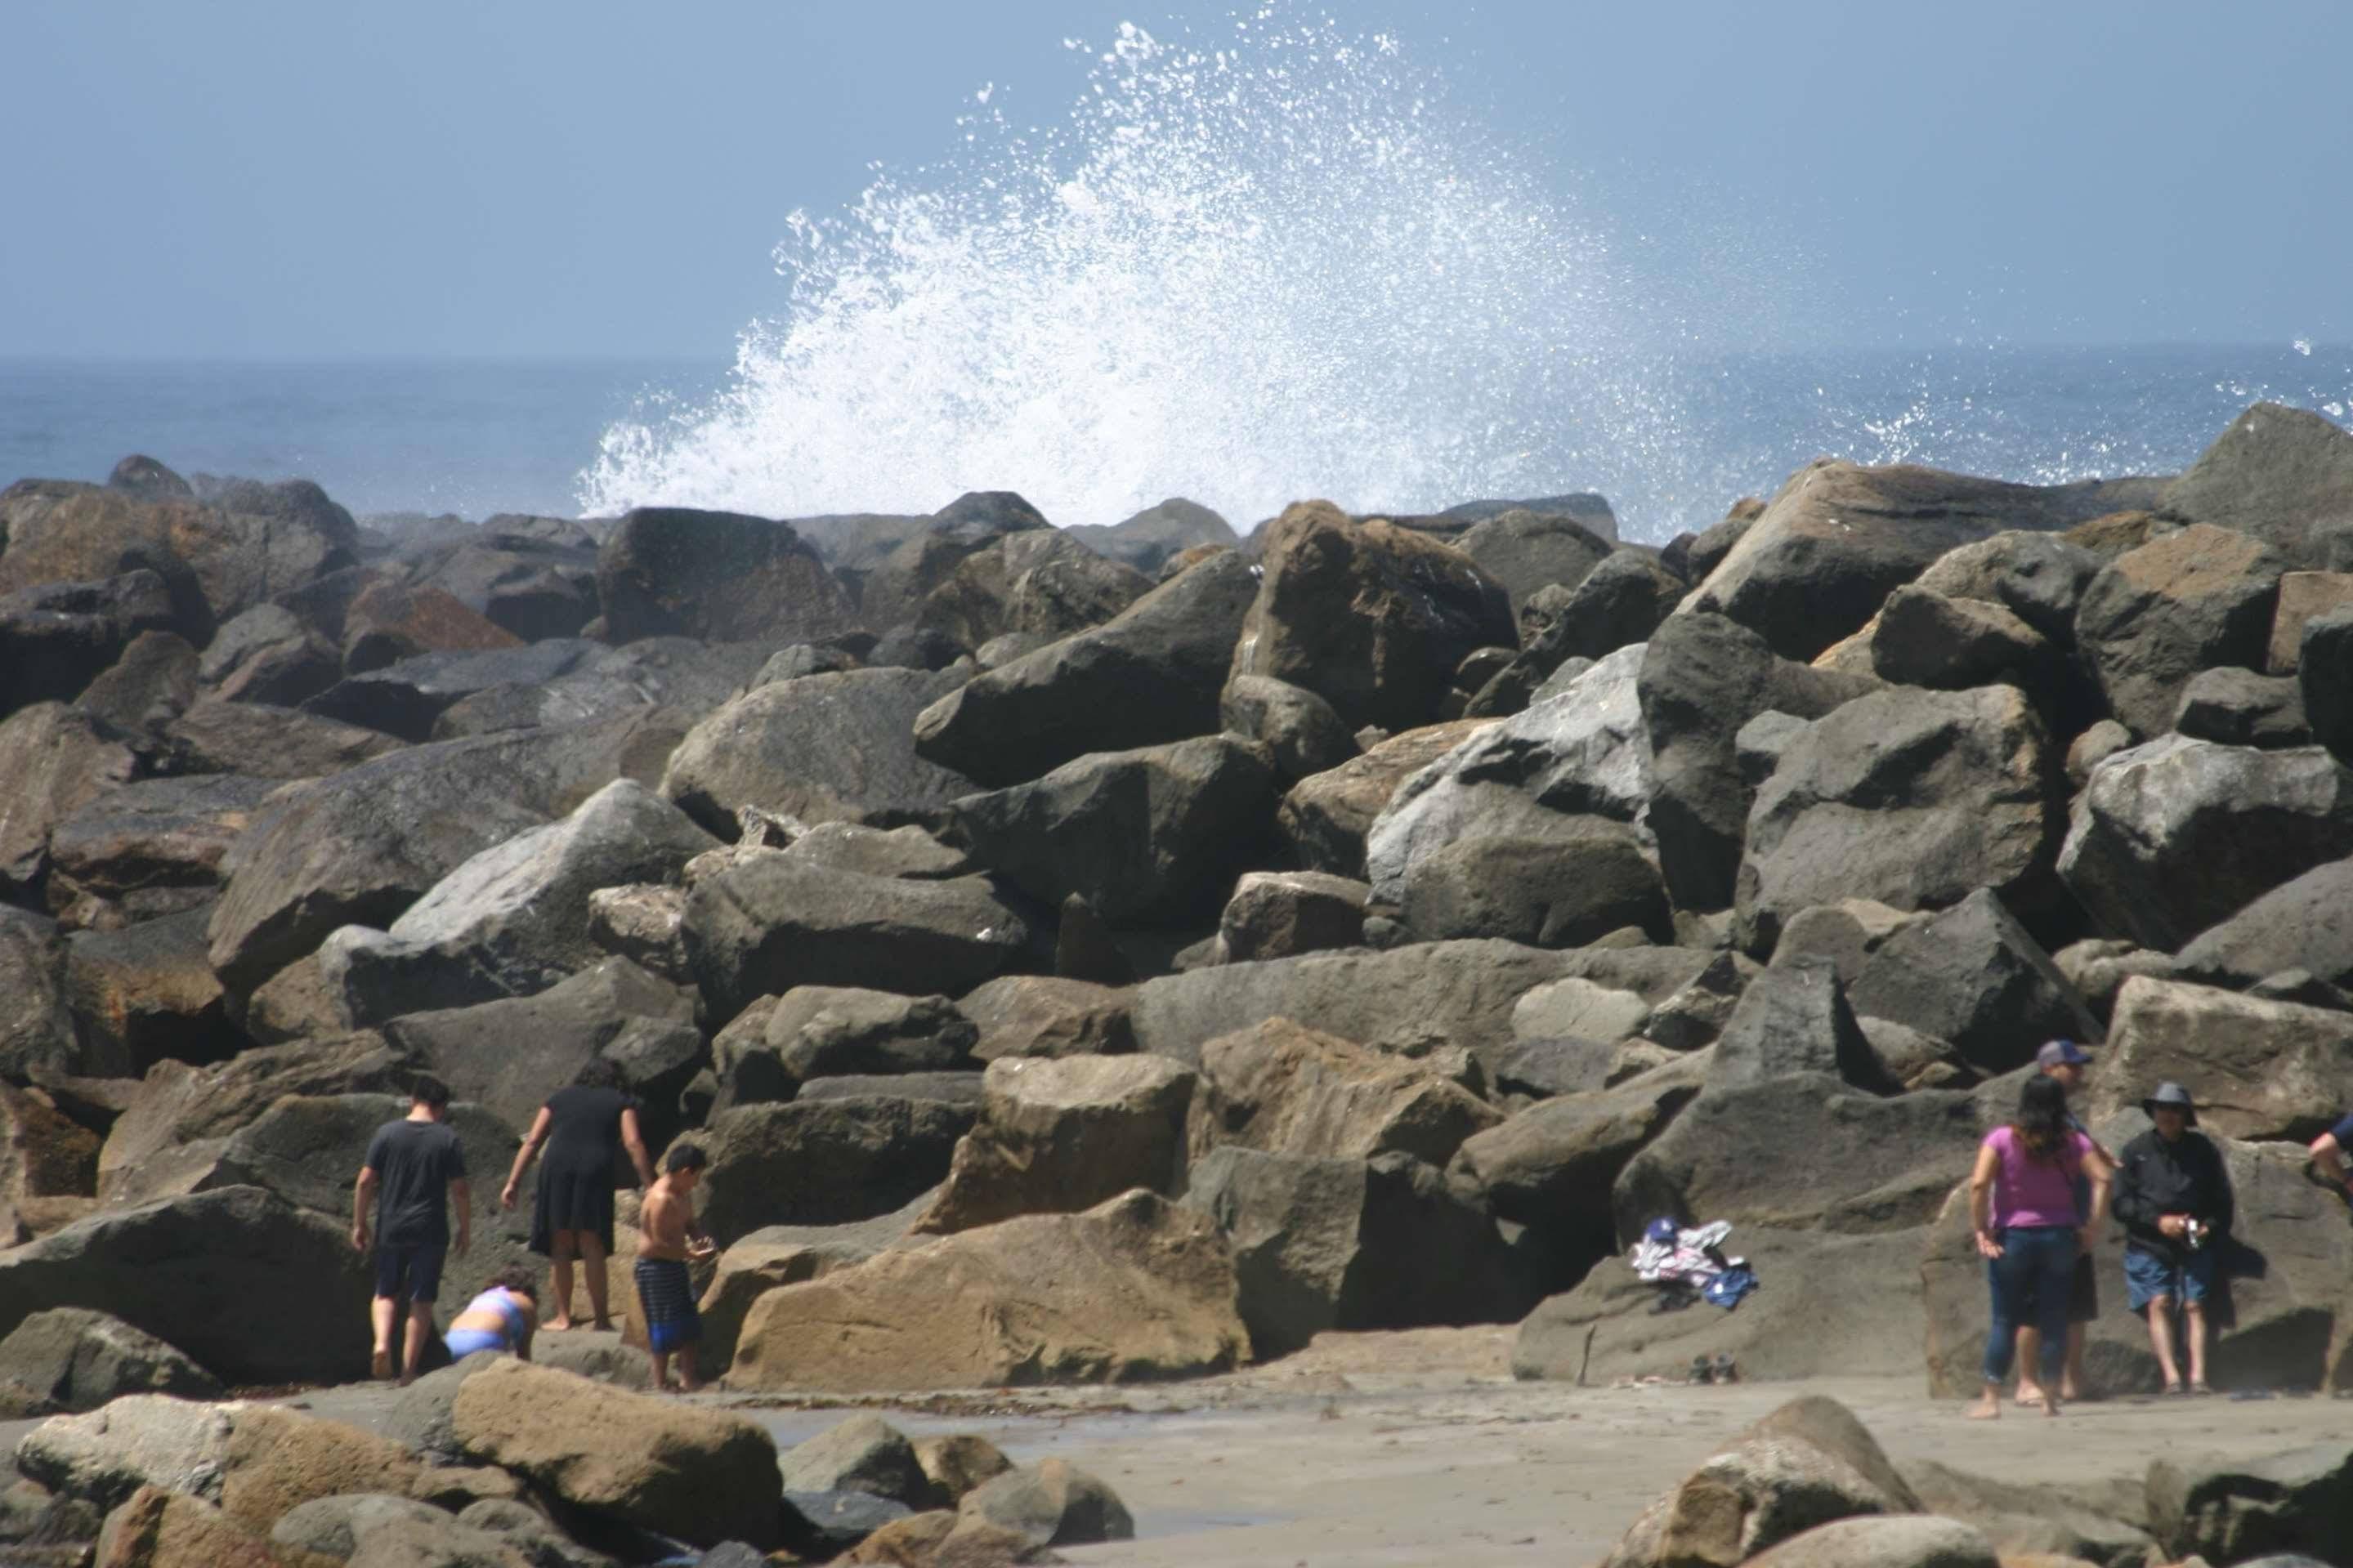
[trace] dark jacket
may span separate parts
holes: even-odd
[[[2218,1147],[2196,1131],[2186,1131],[2177,1142],[2168,1143],[2153,1128],[2127,1142],[2120,1153],[2112,1205],[2113,1215],[2127,1228],[2128,1248],[2150,1252],[2178,1263],[2189,1248],[2159,1232],[2158,1221],[2165,1215],[2184,1214],[2207,1223],[2217,1238],[2229,1233],[2234,1219],[2234,1201],[2229,1177]]]

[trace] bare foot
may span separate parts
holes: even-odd
[[[570,1331],[575,1325],[567,1318],[551,1321],[541,1326],[544,1331],[556,1332]]]
[[[2033,1408],[2043,1405],[2045,1396],[2043,1392],[2038,1385],[2021,1383],[2015,1394],[2014,1401],[2020,1407]]]
[[[1998,1390],[1989,1389],[1966,1411],[1966,1418],[1972,1420],[1990,1420],[1999,1418],[2000,1412],[2000,1401]]]
[[[2061,1415],[2061,1405],[2059,1401],[2053,1400],[2049,1400],[2042,1405],[2043,1413],[2047,1417],[2056,1418]]]
[[[2071,1380],[2062,1383],[2062,1398],[2068,1403],[2078,1402],[2084,1397],[2080,1385],[2074,1382]]]
[[[613,1331],[613,1324],[608,1318],[596,1320],[592,1325],[594,1331],[599,1332],[608,1332]]]
[[[371,1377],[379,1381],[390,1379],[393,1375],[393,1367],[389,1352],[380,1348],[372,1352],[371,1367]]]

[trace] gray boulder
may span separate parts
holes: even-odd
[[[1722,909],[1732,904],[1754,793],[1739,771],[1736,740],[1743,726],[1768,710],[1813,720],[1878,687],[1875,678],[1818,669],[1780,658],[1760,635],[1720,615],[1683,613],[1670,617],[1646,645],[1635,689],[1651,753],[1651,795],[1648,825],[1656,840],[1662,875],[1677,907],[1694,910]]]
[[[2307,622],[2303,632],[2297,674],[2303,708],[2316,740],[2340,757],[2353,758],[2353,607],[2319,616]]]
[[[1262,749],[1222,734],[1131,751],[1091,755],[1063,765],[1032,783],[959,800],[953,808],[952,837],[970,850],[973,859],[1034,898],[1053,903],[1078,893],[1113,926],[1174,922],[1217,908],[1240,871],[1256,863],[1277,803],[1276,778]]]
[[[860,669],[761,685],[725,705],[695,726],[670,758],[661,793],[712,832],[729,833],[746,805],[814,823],[839,820],[885,827],[937,820],[951,801],[972,791],[972,781],[916,753],[911,733],[918,715],[963,683],[966,670]]]
[[[2348,1540],[2353,1540],[2353,1449],[2341,1442],[2324,1442],[2242,1462],[2155,1459],[2148,1468],[2147,1487],[2152,1531],[2167,1551],[2183,1559],[2196,1554],[2211,1562],[2243,1563],[2253,1559],[2272,1560],[2272,1554],[2295,1553],[2331,1563],[2342,1560]]]
[[[447,1009],[538,993],[597,963],[601,951],[591,936],[589,900],[599,889],[632,883],[669,881],[695,856],[717,846],[683,814],[631,779],[607,784],[564,820],[524,831],[459,865],[395,921],[388,932],[348,926],[331,935],[320,952],[321,973],[354,1026],[369,1026],[408,1013]]]
[[[1272,676],[1322,694],[1346,723],[1403,730],[1435,721],[1457,668],[1473,650],[1518,643],[1509,597],[1469,556],[1384,521],[1355,521],[1326,502],[1299,502],[1260,533],[1263,577],[1234,651],[1233,673]]]
[[[2270,403],[2252,405],[2189,468],[2165,488],[2157,508],[2164,517],[2232,530],[2259,539],[2299,564],[2321,565],[2327,524],[2353,514],[2353,437],[2321,414]]]
[[[91,1412],[128,1394],[157,1394],[195,1400],[219,1399],[224,1392],[218,1380],[174,1346],[101,1311],[68,1307],[32,1313],[0,1342],[0,1382],[26,1389],[64,1412]]]
[[[1071,524],[1062,530],[1106,559],[1120,562],[1147,574],[1157,573],[1168,561],[1185,552],[1204,545],[1232,549],[1241,541],[1223,517],[1212,510],[1184,498],[1169,498],[1115,524]]]
[[[2320,865],[2276,887],[2198,935],[2181,948],[2173,969],[2183,978],[2242,989],[2286,970],[2301,970],[2339,988],[2353,985],[2353,858]]]
[[[2299,683],[2294,675],[2266,676],[2234,666],[2201,670],[2184,686],[2172,724],[2176,731],[2221,744],[2276,748],[2311,744],[2314,737],[2305,713]]]
[[[234,1420],[232,1408],[160,1394],[132,1394],[100,1411],[50,1418],[17,1443],[14,1463],[25,1477],[56,1492],[112,1509],[143,1486],[212,1501],[219,1497]]]
[[[310,1499],[286,1512],[271,1526],[269,1539],[277,1546],[344,1562],[355,1555],[362,1541],[390,1527],[406,1526],[415,1530],[438,1531],[453,1523],[450,1516],[438,1508],[404,1497],[383,1494],[349,1493]]]
[[[1858,896],[1905,910],[1936,909],[1957,903],[1977,889],[1994,889],[2015,907],[2040,914],[2056,892],[2050,876],[2061,825],[2043,727],[2024,692],[2000,685],[1948,693],[1900,689],[1862,696],[1812,725],[1793,742],[1750,810],[1738,889],[1739,926],[1750,952],[1770,952],[1785,922],[1800,910]]]
[[[1958,1521],[1926,1515],[1908,1515],[1900,1517],[1844,1519],[1809,1530],[1749,1560],[1763,1568],[1998,1568],[2001,1559],[1990,1539],[1978,1529]]]
[[[2104,563],[2102,555],[2069,539],[2046,532],[2022,530],[2004,531],[1978,542],[1959,546],[1941,557],[1916,579],[1914,586],[1953,599],[1979,601],[2002,606],[2039,635],[2063,647],[2073,646],[2074,618],[2081,598]]]
[[[841,586],[788,524],[732,513],[674,508],[645,508],[628,513],[598,549],[596,574],[605,640],[617,645],[653,636],[683,636],[712,641],[762,639],[774,645],[817,640],[855,628],[860,617]]]
[[[1243,621],[1259,589],[1254,568],[1237,552],[1205,560],[1135,602],[1113,619],[987,671],[934,702],[914,721],[917,755],[986,785],[1001,787],[1035,778],[1090,752],[1123,751],[1214,733],[1220,726],[1220,701]]]
[[[916,1510],[932,1505],[937,1495],[907,1436],[871,1414],[854,1416],[778,1455],[778,1466],[786,1493],[857,1491],[889,1500]]]
[[[57,826],[50,837],[49,904],[71,925],[100,928],[184,912],[210,901],[220,890],[227,857],[276,785],[273,781],[231,775],[143,779],[104,793]]]
[[[177,772],[192,774],[235,774],[267,780],[309,779],[332,775],[402,748],[393,737],[284,708],[254,703],[206,700],[198,701],[165,728],[162,746]]]
[[[1528,1304],[1490,1215],[1451,1187],[1437,1169],[1403,1152],[1366,1160],[1277,1153],[1229,1146],[1215,1150],[1195,1163],[1184,1202],[1215,1218],[1234,1253],[1239,1308],[1256,1354],[1264,1359],[1303,1348],[1317,1333],[1510,1321]],[[1397,1258],[1413,1258],[1410,1269],[1394,1267]]]
[[[1514,618],[1521,616],[1526,604],[1539,590],[1555,585],[1573,590],[1612,554],[1613,540],[1595,533],[1574,516],[1516,508],[1476,522],[1455,540],[1455,546],[1504,589]]]
[[[766,1226],[844,1225],[887,1214],[938,1184],[947,1174],[955,1143],[976,1121],[976,1109],[934,1100],[875,1098],[742,1106],[718,1113],[697,1138],[712,1161],[702,1187],[701,1219],[723,1247]]]
[[[247,1041],[231,1018],[228,997],[207,961],[207,929],[212,909],[201,907],[112,931],[78,931],[68,938],[67,997],[81,1037],[84,1067],[107,1076],[133,1077],[163,1058],[216,1061],[240,1049]]]
[[[1242,962],[1294,956],[1307,952],[1354,947],[1362,943],[1366,908],[1370,890],[1366,883],[1314,871],[1251,871],[1242,874],[1219,919],[1219,938],[1228,961]]]
[[[1007,533],[991,545],[964,559],[947,579],[925,596],[913,614],[916,626],[943,632],[963,647],[976,648],[1008,633],[1033,635],[1050,641],[1108,621],[1153,587],[1152,580],[1132,566],[1103,558],[1064,530],[1028,530]]]
[[[756,1041],[723,1037],[713,1046],[720,1089],[714,1110],[746,1103],[790,1100],[809,1080],[845,1076],[944,1072],[971,1067],[977,1031],[944,995],[917,997],[852,988],[808,985],[793,988],[776,1000]]]
[[[2284,560],[2253,536],[2207,525],[2195,525],[2159,537],[2111,561],[2093,581],[2077,610],[2076,641],[2120,722],[2144,739],[2168,729],[2185,686],[2198,671],[2221,666],[2259,667],[2266,655]]]
[[[2097,1040],[2100,1027],[2056,965],[1991,890],[1979,890],[1933,919],[1908,925],[1887,938],[1863,964],[1848,994],[1856,1012],[1897,1023],[1947,1042],[1974,1066],[1995,1074],[2026,1064],[2045,1039]]]
[[[1049,521],[1025,499],[1011,491],[967,492],[892,542],[860,580],[860,601],[864,623],[877,631],[913,624],[925,598],[950,580],[966,560],[991,548],[1010,533],[1050,529]]]
[[[1706,1081],[1712,1089],[1751,1087],[1794,1073],[1834,1077],[1864,1090],[1893,1088],[1881,1080],[1875,1058],[1832,964],[1821,959],[1800,959],[1768,968],[1745,988],[1715,1044]]]
[[[1573,588],[1563,592],[1521,649],[1474,696],[1464,710],[1469,717],[1500,716],[1517,712],[1530,705],[1574,660],[1603,660],[1622,648],[1644,643],[1672,611],[1689,585],[1662,565],[1646,549],[1620,549],[1609,555]]]
[[[117,661],[90,683],[79,698],[77,705],[125,732],[153,738],[195,700],[198,657],[193,646],[174,632],[148,630],[132,638]]]
[[[1366,836],[1403,784],[1494,722],[1489,720],[1462,720],[1421,728],[1391,736],[1340,765],[1302,780],[1291,788],[1277,809],[1277,830],[1294,858],[1306,868],[1352,878],[1365,876]]]
[[[1797,471],[1696,590],[1688,609],[1715,612],[1755,629],[1785,658],[1810,659],[1870,620],[1891,593],[1954,549],[2015,529],[2050,532],[2153,499],[2158,481],[2121,479],[2049,487],[2016,485],[1906,465],[1870,468],[1824,458]]]
[[[135,638],[165,631],[176,619],[172,596],[162,574],[143,568],[100,582],[66,582],[32,584],[0,595],[0,715],[33,702],[74,700],[121,658]]]
[[[2075,801],[2057,870],[2104,933],[2131,938],[2147,947],[2172,951],[2282,883],[2315,867],[2353,854],[2353,773],[2320,747],[2261,752],[2170,734],[2102,761]]]
[[[0,1333],[11,1332],[31,1314],[59,1306],[94,1307],[170,1342],[232,1384],[321,1383],[357,1377],[365,1367],[367,1279],[349,1245],[346,1223],[303,1212],[275,1194],[252,1187],[233,1187],[101,1212],[28,1245],[0,1253]]]
[[[1134,1539],[1135,1527],[1129,1511],[1108,1483],[1060,1459],[1048,1459],[1033,1467],[1023,1467],[996,1478],[965,1496],[958,1509],[966,1517],[976,1517],[1017,1532],[1037,1547],[1085,1544]]]
[[[1607,818],[1561,816],[1548,832],[1465,837],[1416,858],[1405,875],[1400,901],[1403,923],[1421,942],[1493,937],[1544,947],[1579,947],[1622,928],[1637,928],[1653,942],[1672,942],[1673,931],[1665,889],[1633,829]]]
[[[80,1068],[82,1051],[66,1000],[67,944],[51,920],[24,910],[0,906],[0,993],[12,999],[9,1007],[0,1014],[0,1077],[21,1080],[39,1070],[71,1075]]]
[[[2339,1103],[2353,1103],[2353,1016],[2343,1012],[2242,995],[2202,985],[2144,976],[2126,980],[2116,997],[2105,1050],[2099,1051],[2086,1095],[2090,1114],[2100,1119],[2138,1106],[2154,1085],[2169,1079],[2183,1084],[2197,1100],[2201,1124],[2234,1138],[2308,1140],[2333,1126]]]
[[[713,1024],[724,1023],[757,996],[780,994],[799,984],[845,985],[915,994],[963,992],[997,974],[1029,945],[1029,925],[989,879],[975,876],[926,880],[869,876],[787,854],[748,858],[697,882],[690,895],[681,935]]]
[[[111,788],[130,782],[139,772],[139,758],[122,736],[101,721],[59,702],[43,702],[22,708],[0,722],[0,796],[11,804],[0,819],[0,896],[37,906],[49,863],[49,839],[54,829]]]
[[[1244,676],[1229,680],[1220,698],[1220,718],[1226,731],[1265,744],[1282,778],[1293,783],[1345,763],[1360,752],[1354,735],[1326,700],[1306,689],[1264,676]]]
[[[2054,664],[2052,650],[2043,636],[2006,607],[1977,599],[1952,597],[1916,584],[1896,588],[1873,624],[1870,647],[1873,669],[1882,679],[1895,684],[1951,690],[1997,683],[2035,688]]]
[[[1166,1058],[1131,1055],[1118,1058],[1004,1058],[987,1067],[979,1121],[957,1145],[945,1182],[913,1230],[935,1236],[976,1228],[1029,1214],[1079,1213],[1137,1186],[1174,1196],[1183,1189],[1187,1124],[1198,1079],[1192,1069]]]
[[[347,677],[300,704],[304,711],[419,742],[433,737],[437,721],[448,709],[484,690],[503,686],[542,686],[573,672],[599,651],[596,644],[567,637],[521,647],[427,652]]]
[[[1563,693],[1473,734],[1397,785],[1365,837],[1366,875],[1380,902],[1401,902],[1409,875],[1419,861],[1462,839],[1476,837],[1545,837],[1580,816],[1602,816],[1630,824],[1641,821],[1652,792],[1651,762],[1636,687],[1646,650],[1639,645],[1618,650],[1583,674]]]

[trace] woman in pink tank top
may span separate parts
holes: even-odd
[[[2055,1079],[2040,1073],[2024,1082],[2015,1119],[1988,1134],[1980,1147],[1970,1185],[1971,1212],[1978,1250],[1986,1259],[1992,1320],[1983,1359],[1984,1396],[1968,1411],[1971,1418],[1992,1419],[2000,1415],[2000,1390],[2010,1373],[2019,1327],[2031,1323],[2040,1331],[2046,1415],[2059,1415],[2058,1391],[2065,1348],[2067,1310],[2077,1249],[2089,1250],[2106,1212],[2110,1175],[2089,1139],[2072,1126],[2063,1087]],[[2079,1217],[2076,1185],[2088,1179],[2091,1207]]]

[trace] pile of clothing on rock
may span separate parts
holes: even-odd
[[[1703,1302],[1730,1310],[1758,1288],[1758,1278],[1744,1258],[1726,1256],[1722,1245],[1734,1227],[1722,1220],[1693,1228],[1681,1228],[1669,1217],[1651,1220],[1627,1259],[1640,1279],[1659,1289],[1659,1299],[1651,1309],[1655,1313],[1677,1310]]]

